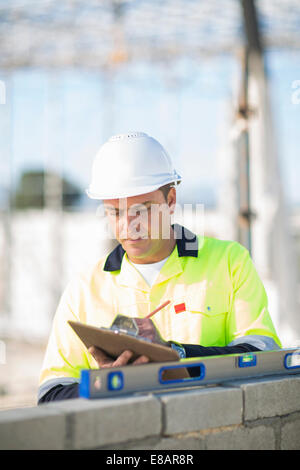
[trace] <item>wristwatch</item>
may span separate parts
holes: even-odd
[[[171,342],[171,348],[178,352],[178,353],[181,359],[182,358],[186,358],[186,353],[184,347],[178,343]]]

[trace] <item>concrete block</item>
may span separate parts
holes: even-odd
[[[168,435],[186,432],[191,432],[209,428],[234,424],[238,424],[242,422],[242,391],[236,388],[208,387],[210,388],[197,390],[175,392],[168,394],[158,395],[164,406],[163,417],[164,415],[163,434]]]
[[[204,438],[200,435],[196,437],[191,436],[187,436],[181,437],[175,436],[172,438],[162,438],[156,445],[153,449],[156,450],[205,450],[204,443]]]
[[[35,407],[31,408],[7,410],[0,412],[0,450],[57,450],[64,449],[66,432],[66,423],[65,416],[55,409],[43,409],[43,407]]]
[[[177,435],[173,437],[158,437],[145,439],[138,441],[132,441],[125,443],[112,446],[106,446],[100,450],[104,450],[170,450],[204,450],[204,437],[197,433],[193,433],[185,435]]]
[[[282,422],[281,434],[281,450],[300,450],[300,413],[295,416],[288,418]]]
[[[92,449],[136,439],[142,439],[149,436],[155,435],[159,435],[161,431],[161,405],[159,401],[151,395],[146,396],[91,400],[79,399],[63,401],[57,404],[53,402],[53,406],[66,414],[68,421],[69,434],[68,432],[67,448],[74,449]],[[45,406],[51,406],[51,404]]]
[[[240,387],[243,391],[244,395],[244,420],[254,420],[267,417],[279,416],[291,413],[300,410],[300,376],[295,375],[293,376],[278,376],[266,377],[259,379],[252,379],[229,382],[227,385]]]
[[[261,425],[250,428],[242,426],[232,427],[225,430],[216,430],[213,432],[206,435],[205,442],[205,448],[208,450],[274,450],[276,439],[274,428]]]

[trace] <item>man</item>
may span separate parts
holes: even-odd
[[[87,350],[68,324],[69,319],[97,326],[110,327],[117,313],[142,319],[163,302],[170,300],[170,304],[153,316],[153,322],[165,342],[178,351],[181,358],[264,350],[280,348],[280,344],[269,314],[265,290],[246,249],[236,242],[197,236],[177,224],[171,225],[171,219],[176,202],[176,185],[182,180],[173,167],[170,158],[162,146],[154,139],[143,133],[116,135],[100,148],[93,165],[92,179],[88,194],[91,198],[103,200],[105,211],[119,245],[106,257],[98,262],[92,269],[71,281],[63,294],[56,313],[41,373],[38,403],[78,397],[78,385],[81,369],[124,366],[130,362],[132,351],[125,351],[116,359],[111,358],[95,346]],[[140,355],[132,364],[148,363],[148,358]]]

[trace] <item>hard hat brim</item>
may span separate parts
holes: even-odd
[[[86,193],[90,199],[104,200],[109,199],[119,199],[131,197],[149,193],[155,191],[161,187],[165,185],[173,183],[178,184],[181,182],[181,177],[177,174],[177,178],[170,181],[168,181],[158,184],[154,185],[150,185],[132,188],[124,188],[117,190],[111,190],[111,192],[95,192],[90,188],[86,189]]]

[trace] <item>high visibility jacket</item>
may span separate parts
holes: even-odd
[[[97,363],[67,322],[69,320],[79,321],[100,327],[110,327],[116,315],[121,314],[134,317],[143,317],[167,300],[172,300],[170,304],[155,315],[152,319],[164,339],[187,344],[199,344],[203,346],[224,346],[238,342],[245,342],[252,337],[267,337],[275,344],[281,346],[269,313],[266,292],[247,250],[237,242],[221,240],[209,237],[197,237],[183,230],[183,238],[176,240],[176,245],[151,288],[129,260],[120,244],[106,257],[98,261],[94,267],[71,281],[64,291],[56,312],[40,377],[40,386],[44,391],[52,385],[71,383],[79,378],[81,368],[98,368]]]

